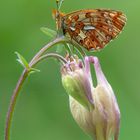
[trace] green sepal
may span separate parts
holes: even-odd
[[[65,89],[67,93],[67,94],[71,96],[83,106],[88,110],[90,110],[91,106],[94,106],[88,101],[87,97],[86,97],[84,92],[85,92],[83,88],[83,85],[81,84],[81,80],[80,82],[77,78],[73,78],[72,76],[68,75],[62,77],[62,82],[63,86]]]
[[[56,36],[57,34],[57,32],[49,28],[45,27],[41,27],[40,30],[48,36],[52,38]]]

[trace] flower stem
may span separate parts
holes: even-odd
[[[30,63],[31,68],[33,64],[31,63],[33,63],[43,54],[51,47],[58,43],[68,42],[65,38],[64,36],[60,37],[59,37],[54,40],[53,41],[49,43],[40,50],[33,58]]]
[[[11,123],[15,107],[15,106],[17,99],[18,96],[21,88],[22,88],[22,86],[28,75],[28,71],[24,70],[20,78],[17,83],[16,87],[11,98],[10,104],[9,107],[7,114],[6,120],[5,135],[5,140],[9,140],[10,138],[10,133]]]
[[[67,63],[67,60],[60,55],[56,53],[48,53],[50,54],[46,54],[42,56],[37,60],[33,63],[32,62],[32,67],[39,63],[41,61],[50,57],[56,58],[57,59],[64,63]]]
[[[10,140],[10,133],[12,121],[13,116],[15,108],[16,102],[17,102],[17,98],[24,83],[24,82],[27,78],[29,74],[29,71],[26,69],[24,69],[18,81],[15,89],[13,93],[11,98],[10,103],[7,114],[6,118],[5,131],[5,140]],[[58,43],[68,42],[63,36],[61,37],[59,37],[54,40],[53,41],[49,43],[45,46],[35,55],[31,61],[30,60],[29,66],[32,67],[42,60],[48,57],[52,56],[63,61],[64,63],[65,61],[65,59],[61,56],[57,54],[53,54],[53,53],[49,55],[50,54],[42,56],[48,49]]]

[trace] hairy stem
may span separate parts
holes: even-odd
[[[24,70],[21,75],[18,81],[15,89],[13,93],[11,98],[10,103],[7,114],[6,118],[5,131],[5,140],[10,140],[10,133],[12,121],[13,116],[16,103],[17,99],[18,96],[22,87],[24,82],[28,76],[29,72],[28,70],[24,69]],[[63,36],[58,38],[57,38],[51,42],[49,43],[40,50],[33,58],[29,64],[30,66],[31,67],[35,65],[39,62],[45,58],[52,56],[65,62],[66,61],[62,56],[55,54],[46,55],[42,56],[48,49],[58,43],[68,42],[67,41]]]

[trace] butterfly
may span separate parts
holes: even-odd
[[[68,14],[64,14],[62,13],[58,10],[53,11],[53,14],[56,20],[57,28],[57,30],[61,31],[61,32],[65,37],[69,38],[72,42],[76,42],[76,43],[90,51],[93,50],[100,50],[103,48],[121,32],[126,22],[126,17],[122,12],[113,10],[105,9],[95,9],[93,10],[81,10],[73,12]]]

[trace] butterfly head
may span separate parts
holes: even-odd
[[[61,11],[54,9],[56,10],[53,10],[52,14],[53,18],[56,22],[56,29],[59,30],[61,29],[62,22],[62,18],[64,15],[64,14],[60,12]]]
[[[63,0],[56,0],[56,8],[57,9],[53,10],[52,14],[53,18],[56,22],[56,26],[57,30],[61,29],[62,19],[62,18],[64,15],[64,14],[60,12],[60,9],[63,2]]]

